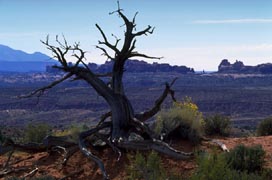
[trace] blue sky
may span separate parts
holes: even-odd
[[[218,65],[222,59],[226,58],[233,62],[237,59],[242,61],[246,64],[252,65],[262,63],[272,62],[272,0],[266,0],[177,0],[173,1],[167,0],[120,0],[121,6],[124,10],[125,14],[132,18],[135,12],[139,11],[137,18],[138,31],[150,24],[156,27],[154,34],[150,36],[138,38],[137,45],[138,51],[151,55],[163,56],[161,63],[167,62],[171,64],[186,65],[194,68],[197,70],[216,70]],[[123,35],[122,20],[115,15],[109,15],[109,12],[116,10],[117,4],[115,0],[45,0],[0,0],[0,44],[11,46],[13,48],[23,50],[30,53],[38,51],[51,55],[40,42],[40,39],[44,39],[48,33],[53,40],[56,35],[64,34],[67,40],[71,43],[76,41],[80,41],[83,49],[89,52],[87,56],[89,60],[99,63],[103,63],[106,59],[100,56],[101,52],[94,48],[101,36],[95,27],[95,23],[99,24],[110,38],[112,33],[120,37]]]

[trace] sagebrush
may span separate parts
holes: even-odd
[[[204,123],[202,113],[198,111],[198,109],[197,105],[192,102],[190,98],[186,98],[183,102],[175,102],[170,109],[165,109],[158,113],[155,124],[155,133],[158,135],[163,136],[166,138],[177,138],[177,137],[181,138],[188,139],[194,143],[199,143],[204,132],[203,127]]]
[[[127,171],[127,179],[130,180],[139,180],[143,179],[148,180],[165,180],[166,178],[166,173],[162,165],[161,159],[160,158],[157,153],[156,153],[152,151],[147,157],[144,157],[141,153],[137,152],[134,158],[132,155],[128,155],[128,160],[129,158],[130,163],[126,171]]]
[[[233,149],[226,155],[227,159],[228,164],[229,162],[230,167],[236,170],[240,171],[253,172],[257,172],[262,170],[263,168],[265,155],[265,151],[263,149],[261,145],[257,145],[250,147],[248,147],[244,145],[238,145]]]
[[[188,179],[193,180],[244,180],[268,180],[269,176],[268,175],[265,171],[261,173],[256,173],[244,171],[240,171],[235,169],[229,164],[227,159],[226,154],[213,152],[214,153],[208,154],[210,153],[205,153],[198,156],[197,159],[198,166],[193,175]],[[251,163],[255,163],[254,161]]]
[[[260,123],[257,128],[257,134],[261,136],[263,136],[272,135],[272,117],[265,119],[262,121]]]
[[[207,117],[204,119],[205,123],[204,128],[205,126],[205,133],[208,135],[220,135],[225,136],[229,135],[230,129],[230,123],[231,125],[230,119],[229,117],[218,114],[217,114]]]

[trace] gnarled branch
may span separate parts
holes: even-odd
[[[40,97],[46,90],[50,89],[66,80],[67,79],[73,76],[73,74],[71,73],[66,74],[63,78],[62,78],[56,81],[55,81],[48,85],[44,87],[38,89],[30,93],[31,94],[23,95],[19,96],[19,98],[27,98],[31,97],[35,95],[37,95],[37,97]]]
[[[136,52],[131,52],[129,56],[128,57],[128,58],[135,57],[141,57],[149,59],[161,59],[164,57],[156,57],[150,56]]]
[[[148,25],[149,26],[145,29],[141,31],[137,32],[133,34],[134,37],[143,35],[152,34],[154,31],[155,27],[152,28],[152,26]]]
[[[107,118],[112,116],[112,112],[110,111],[104,114],[100,117],[100,121],[99,121],[97,126],[100,126],[103,122],[104,124],[104,122]]]
[[[159,112],[161,108],[162,103],[163,103],[166,98],[168,94],[170,94],[173,101],[175,102],[176,100],[174,96],[174,92],[171,88],[173,84],[174,84],[177,79],[176,77],[170,84],[166,83],[165,88],[162,94],[155,102],[154,106],[149,110],[140,114],[137,114],[135,115],[137,119],[139,119],[141,121],[147,121],[145,120],[149,119]]]
[[[111,60],[115,59],[111,56],[109,54],[105,48],[98,46],[95,47],[99,49],[104,52],[103,53],[102,55],[106,56],[106,57]]]
[[[112,43],[109,43],[107,38],[105,34],[101,28],[97,23],[96,26],[100,32],[104,40],[103,42],[101,41],[97,42],[100,44],[103,44],[107,46],[107,47],[111,49],[117,54],[121,53],[120,52],[117,47],[117,44],[116,46],[111,44]]]

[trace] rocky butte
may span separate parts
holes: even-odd
[[[219,65],[218,68],[218,73],[233,74],[235,73],[240,74],[272,74],[272,64],[270,63],[261,64],[254,66],[243,65],[245,64],[241,61],[236,60],[236,62],[232,64],[226,59],[223,59]]]

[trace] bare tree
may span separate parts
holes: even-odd
[[[149,127],[145,123],[146,120],[154,116],[160,109],[161,105],[169,94],[175,102],[174,92],[171,88],[175,80],[171,83],[165,85],[165,89],[155,102],[153,106],[147,111],[139,114],[135,113],[131,104],[125,92],[123,83],[124,67],[127,60],[134,57],[139,57],[153,59],[159,59],[162,57],[154,57],[143,54],[136,51],[136,38],[140,36],[152,34],[155,28],[149,25],[144,29],[140,31],[136,31],[136,13],[132,20],[129,20],[123,13],[118,4],[118,9],[110,14],[116,14],[121,18],[124,23],[125,31],[123,41],[116,37],[116,41],[111,43],[101,27],[97,23],[96,26],[102,36],[102,40],[98,42],[97,48],[101,50],[105,56],[113,62],[113,66],[112,71],[104,74],[97,74],[89,68],[84,61],[86,52],[81,49],[78,42],[70,46],[64,38],[61,42],[57,36],[56,39],[57,47],[49,42],[49,38],[41,42],[53,53],[53,57],[59,61],[60,65],[54,67],[66,73],[63,78],[48,85],[32,92],[24,97],[36,96],[40,96],[47,90],[57,85],[70,78],[74,80],[82,80],[88,83],[99,95],[103,97],[110,107],[110,111],[102,116],[100,122],[96,127],[84,132],[79,135],[79,139],[78,146],[68,141],[66,137],[58,137],[48,136],[41,145],[32,143],[21,145],[11,142],[0,150],[0,154],[16,149],[24,151],[43,151],[49,148],[58,148],[64,150],[65,156],[65,163],[70,156],[74,153],[77,147],[89,158],[96,162],[103,174],[104,180],[109,178],[107,174],[102,161],[91,153],[87,148],[86,141],[86,137],[95,134],[110,146],[116,152],[121,156],[121,149],[154,150],[172,157],[181,159],[190,157],[193,153],[187,153],[176,150],[172,148],[166,143],[156,139]],[[78,60],[72,65],[68,63],[67,58],[71,54]],[[101,134],[99,130],[109,129],[108,134]],[[108,77],[111,81],[107,84],[101,77]],[[132,135],[139,137],[132,140]],[[123,43],[120,48],[119,43]]]

